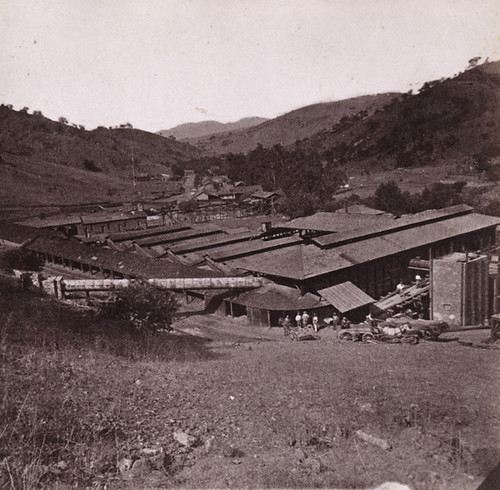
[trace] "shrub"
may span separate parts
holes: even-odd
[[[43,261],[33,253],[21,248],[14,248],[6,251],[0,255],[0,269],[10,273],[15,269],[33,271],[40,271],[43,266]]]
[[[189,200],[191,201],[181,201],[178,206],[180,211],[185,212],[191,212],[198,208],[198,202],[193,200]]]
[[[100,172],[103,170],[97,166],[93,160],[85,159],[84,161],[84,165],[85,169],[94,172]]]
[[[180,306],[173,294],[164,290],[158,288],[146,282],[138,282],[123,290],[117,292],[112,300],[108,303],[101,306],[100,314],[109,319],[125,320],[136,329],[142,331],[154,331],[164,328],[170,328],[173,315]]]

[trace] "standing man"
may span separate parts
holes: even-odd
[[[337,328],[339,324],[340,319],[337,313],[335,311],[332,318],[332,326],[334,330],[337,330]]]
[[[416,288],[419,288],[422,281],[422,279],[420,275],[418,273],[415,277],[415,282]]]
[[[309,314],[304,309],[304,312],[302,316],[302,325],[304,328],[307,327],[309,320]]]
[[[284,335],[286,336],[290,334],[291,326],[292,326],[290,318],[289,314],[288,316],[287,314],[285,318],[282,323],[282,324],[284,331]]]
[[[315,332],[318,332],[319,328],[319,319],[316,313],[314,313],[313,316],[312,320],[313,326]]]
[[[303,325],[301,323],[302,321],[302,317],[299,311],[297,311],[297,313],[295,317],[296,326],[299,328]]]

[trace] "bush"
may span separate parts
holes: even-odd
[[[198,202],[193,200],[189,200],[191,201],[181,201],[178,206],[180,211],[185,212],[191,212],[198,208]]]
[[[156,331],[160,329],[169,328],[172,322],[172,317],[179,307],[179,304],[173,294],[164,290],[158,288],[146,282],[138,282],[123,290],[117,292],[112,300],[108,303],[101,306],[100,312],[102,316],[109,319],[126,320],[134,328],[141,331]]]
[[[6,272],[12,273],[14,269],[32,271],[39,271],[42,269],[44,262],[33,253],[21,248],[14,248],[6,251],[0,255],[0,269]]]
[[[85,159],[84,161],[84,165],[85,169],[94,172],[100,172],[103,170],[97,166],[93,160]]]

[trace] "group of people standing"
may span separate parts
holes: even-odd
[[[307,311],[305,310],[302,312],[298,311],[294,319],[294,323],[290,320],[290,315],[286,315],[284,319],[280,317],[279,323],[285,328],[285,334],[294,326],[301,328],[312,327],[316,333],[319,331],[319,319],[317,314],[313,313],[312,319]],[[345,317],[340,318],[336,313],[333,314],[331,326],[335,329],[339,328],[341,329],[350,328],[351,322]]]
[[[311,317],[305,309],[302,314],[298,310],[295,319],[295,323],[298,328],[304,328],[310,326],[312,326],[316,332],[319,330],[319,321],[318,317],[316,313],[313,314],[312,321],[312,325],[309,321]]]
[[[316,333],[319,329],[319,319],[316,313],[313,314],[311,322],[309,321],[311,317],[305,309],[303,312],[297,311],[295,318],[295,327],[301,328],[312,327]],[[283,321],[283,325],[286,329],[291,327],[292,323],[288,314]]]

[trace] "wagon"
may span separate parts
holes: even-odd
[[[319,340],[320,336],[316,334],[316,333],[312,327],[308,327],[302,328],[292,327],[294,328],[290,328],[289,333],[290,338],[295,341],[308,340]]]
[[[449,326],[446,322],[433,320],[415,319],[411,319],[404,317],[394,317],[386,320],[379,325],[381,327],[386,326],[395,327],[404,325],[408,325],[411,332],[417,334],[419,338],[427,340],[437,340],[441,333],[449,329]]]
[[[362,341],[366,342],[375,338],[375,334],[370,326],[366,324],[358,324],[360,325],[355,325],[348,329],[343,329],[338,332],[338,339],[342,341]]]
[[[339,340],[344,341],[359,341],[366,342],[375,341],[391,343],[404,343],[417,344],[419,341],[419,336],[418,332],[413,331],[409,328],[394,328],[394,333],[390,334],[384,333],[381,326],[375,326],[373,327],[365,323],[363,323],[344,330],[339,331],[338,336]]]

